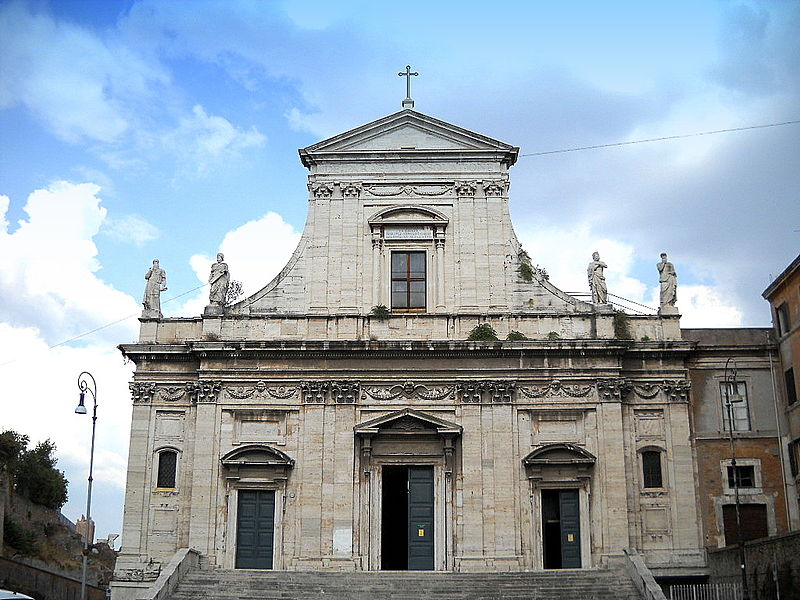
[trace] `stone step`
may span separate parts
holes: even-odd
[[[325,572],[226,570],[194,570],[185,576],[170,600],[419,600],[427,599],[462,600],[639,600],[639,595],[629,578],[622,572],[607,570],[573,570],[497,573],[464,573],[411,571],[393,572]]]

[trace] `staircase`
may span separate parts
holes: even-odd
[[[623,571],[601,570],[569,570],[503,573],[462,573],[413,571],[393,572],[335,572],[224,570],[192,570],[183,579],[169,600],[304,600],[317,599],[338,600],[557,600],[640,600],[639,594],[631,581]]]

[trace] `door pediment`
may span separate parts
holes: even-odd
[[[559,481],[577,481],[589,479],[597,458],[585,449],[573,444],[563,443],[554,443],[538,448],[527,455],[523,460],[529,479],[536,480]]]
[[[252,480],[285,481],[288,477],[289,472],[293,467],[295,461],[287,455],[279,450],[270,446],[262,444],[249,444],[234,449],[222,456],[221,461],[226,479],[233,480]]]
[[[383,433],[402,433],[433,434],[450,437],[460,435],[463,429],[460,425],[421,411],[405,408],[365,422],[358,425],[354,428],[355,434],[371,436]]]

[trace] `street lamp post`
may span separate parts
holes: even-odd
[[[84,403],[86,392],[90,393],[93,399],[92,430],[88,484],[86,512],[86,526],[84,538],[84,546],[82,562],[82,570],[80,600],[87,600],[86,587],[89,547],[89,541],[91,518],[91,506],[93,475],[93,461],[95,442],[95,432],[97,416],[97,386],[94,378],[89,372],[83,371],[78,378],[78,385],[80,392],[80,396],[79,403],[75,410],[75,414],[86,414],[87,410]]]
[[[738,394],[736,378],[737,371],[735,362],[732,358],[728,358],[725,364],[724,371],[725,405],[728,418],[728,430],[731,455],[731,465],[733,476],[733,483],[737,532],[737,539],[739,551],[739,558],[742,587],[742,600],[749,600],[749,593],[747,579],[745,544],[742,536],[739,488],[739,474],[737,470],[736,452],[734,434],[733,404],[744,402],[743,398]],[[729,366],[732,362],[729,376]]]

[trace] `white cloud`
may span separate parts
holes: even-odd
[[[61,181],[31,193],[24,208],[27,218],[10,234],[6,216],[10,202],[7,196],[0,196],[0,252],[5,258],[0,264],[0,328],[0,375],[4,383],[3,428],[11,428],[30,436],[32,444],[50,438],[57,446],[58,465],[70,480],[69,501],[62,511],[73,520],[83,514],[92,419],[73,414],[78,398],[77,375],[86,369],[97,379],[98,413],[95,464],[94,514],[100,531],[119,531],[125,479],[130,421],[130,397],[127,387],[133,366],[125,364],[115,345],[120,341],[135,339],[137,326],[135,317],[81,339],[80,348],[58,343],[131,314],[140,314],[137,301],[102,281],[96,274],[100,266],[93,240],[107,219],[96,184],[90,183],[77,184]]]
[[[200,173],[205,171],[211,163],[240,156],[242,151],[251,148],[263,146],[267,138],[254,127],[249,130],[244,130],[236,127],[223,117],[208,114],[202,106],[195,104],[190,115],[181,116],[178,127],[162,137],[162,144],[172,149],[186,161],[192,163]]]
[[[300,234],[277,213],[269,212],[261,218],[244,224],[225,235],[219,249],[225,256],[225,261],[229,267],[232,279],[242,282],[244,293],[240,300],[258,291],[283,269],[300,239]],[[211,264],[215,259],[200,253],[190,257],[190,265],[201,283],[207,282]],[[193,298],[179,308],[177,314],[182,315],[199,315],[207,304],[208,288],[203,288],[199,295]]]
[[[86,139],[110,143],[125,133],[131,125],[131,114],[120,98],[147,96],[154,85],[165,83],[169,79],[158,66],[145,62],[120,45],[102,39],[87,30],[65,21],[58,21],[44,13],[32,14],[23,3],[10,2],[0,8],[0,109],[21,104],[48,124],[56,135],[70,143]]]
[[[160,233],[158,228],[143,218],[135,215],[127,215],[120,217],[107,217],[101,231],[116,241],[133,243],[137,246],[142,246],[146,243],[157,239]]]
[[[49,343],[56,343],[106,323],[139,313],[140,307],[137,301],[98,278],[95,274],[100,267],[93,238],[101,228],[107,212],[101,205],[98,186],[91,183],[76,184],[60,181],[31,193],[24,208],[28,216],[12,234],[6,225],[0,232],[0,254],[5,258],[0,264],[0,321],[19,326],[36,326]],[[136,322],[132,319],[106,329],[97,336],[112,343],[135,338]],[[0,206],[7,210],[7,198]]]
[[[653,280],[643,281],[633,274],[636,256],[633,246],[596,235],[589,224],[581,223],[569,229],[551,227],[541,230],[524,230],[519,238],[535,264],[542,266],[548,271],[552,283],[566,292],[589,294],[585,267],[590,262],[592,252],[599,251],[601,259],[609,265],[605,271],[609,293],[656,309],[659,303],[659,288],[656,269],[652,268]],[[679,281],[677,305],[681,312],[681,327],[736,327],[742,325],[743,316],[742,310],[727,299],[720,285],[682,285]],[[623,306],[647,312],[643,307],[627,304],[612,296],[610,300]]]

